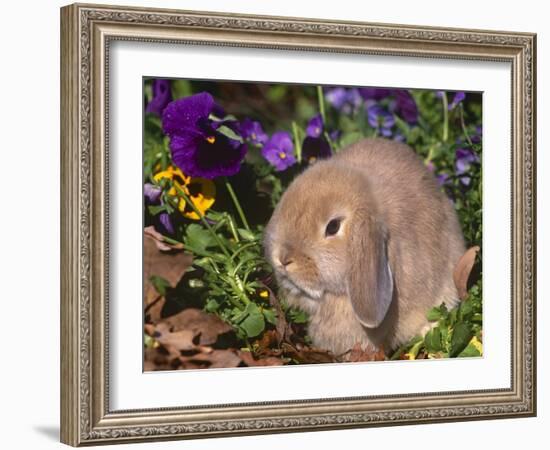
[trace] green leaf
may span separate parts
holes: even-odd
[[[444,349],[441,343],[441,332],[439,327],[435,327],[429,331],[426,335],[424,339],[426,350],[430,353],[435,353]]]
[[[237,141],[241,143],[243,142],[243,141],[242,137],[226,125],[220,125],[222,126],[218,127],[216,131],[229,138]]]
[[[170,283],[165,279],[161,277],[156,275],[152,275],[149,279],[155,289],[161,296],[165,296],[166,294],[167,289],[171,287]]]
[[[193,94],[190,81],[188,80],[184,80],[178,79],[180,80],[171,80],[171,87],[173,98],[176,99],[189,96]]]
[[[307,313],[301,310],[297,309],[289,309],[288,313],[288,317],[291,322],[298,324],[302,324],[307,323],[308,319],[308,317]]]
[[[470,325],[464,322],[458,322],[454,328],[451,340],[451,345],[450,356],[454,357],[463,351],[470,341],[473,335],[473,333]]]
[[[276,315],[274,311],[270,309],[263,309],[263,313],[265,320],[269,323],[273,325],[276,325],[277,323],[277,319]]]
[[[214,299],[209,299],[206,304],[204,308],[207,312],[212,312],[210,313],[216,312],[219,308],[220,304]]]
[[[150,214],[154,216],[162,212],[167,212],[168,210],[168,205],[166,204],[162,204],[164,205],[152,205],[148,206],[148,210]]]
[[[265,323],[264,316],[258,306],[253,303],[249,303],[244,311],[246,317],[237,325],[244,331],[248,337],[254,337],[259,335],[265,328]]]
[[[257,239],[256,235],[252,232],[248,230],[240,228],[237,229],[237,230],[240,237],[245,240],[248,241],[253,241],[257,240]]]
[[[362,133],[358,132],[352,132],[344,135],[340,140],[340,145],[343,147],[350,145],[358,141],[363,137]]]
[[[184,243],[198,251],[204,252],[208,248],[216,245],[216,241],[209,231],[204,228],[200,225],[196,224],[189,224],[186,229],[186,235],[184,241]]]
[[[442,313],[439,307],[434,307],[428,312],[427,317],[429,321],[435,321],[439,320],[442,316]]]
[[[482,355],[476,346],[472,344],[468,344],[464,350],[456,356],[461,357],[478,357]]]
[[[232,121],[236,121],[237,119],[234,115],[230,114],[225,116],[222,118],[220,118],[214,115],[215,114],[211,114],[207,117],[211,120],[215,122]]]

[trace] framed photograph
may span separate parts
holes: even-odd
[[[536,41],[535,34],[393,25],[75,4],[61,9],[62,314],[61,441],[74,446],[96,444],[529,416],[536,415],[535,281],[536,187],[535,127]]]

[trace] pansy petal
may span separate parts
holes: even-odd
[[[317,114],[317,115],[311,118],[307,125],[306,130],[306,135],[315,138],[319,137],[323,131],[323,120],[321,114]]]
[[[381,100],[387,97],[391,94],[391,90],[384,88],[359,88],[359,92],[361,96],[364,100]]]
[[[176,100],[168,104],[164,110],[162,118],[163,128],[164,133],[170,136],[185,128],[189,129],[193,129],[197,124],[200,119],[207,119],[214,109],[214,99],[208,92],[202,92],[194,95]]]
[[[400,89],[395,89],[393,93],[396,99],[396,110],[399,116],[403,118],[406,122],[412,125],[417,123],[418,119],[418,109],[415,101],[409,91]]]
[[[161,116],[165,108],[170,101],[172,101],[171,84],[170,80],[164,79],[153,79],[151,84],[152,90],[152,99],[148,104],[146,108],[146,113],[153,113]]]
[[[150,203],[154,204],[158,202],[160,198],[162,191],[162,189],[158,186],[156,186],[150,183],[145,183],[144,186],[144,196]]]

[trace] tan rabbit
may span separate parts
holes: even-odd
[[[414,336],[425,333],[431,327],[426,317],[429,309],[444,302],[450,308],[459,302],[452,275],[455,265],[464,252],[464,241],[452,203],[438,187],[435,178],[411,148],[398,142],[382,139],[365,139],[341,151],[331,158],[315,163],[294,180],[283,195],[266,229],[264,245],[267,257],[274,268],[282,295],[289,303],[306,311],[310,316],[308,332],[315,346],[341,355],[358,343],[364,348],[368,346],[391,351]]]

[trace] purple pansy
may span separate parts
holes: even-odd
[[[253,144],[257,145],[261,145],[265,143],[268,139],[268,135],[264,131],[261,124],[257,121],[253,121],[249,118],[245,118],[241,123],[240,127],[240,131],[244,139],[249,140]]]
[[[330,146],[327,142],[323,137],[317,137],[306,136],[303,142],[302,147],[302,159],[307,162],[312,163],[318,159],[329,158],[332,154]]]
[[[150,183],[144,183],[144,196],[146,201],[146,205],[161,205],[162,203],[161,197],[162,191],[161,187],[155,185]],[[169,214],[165,212],[160,212],[156,217],[159,221],[154,225],[158,225],[161,231],[165,232],[169,234],[174,234],[175,230],[171,219]]]
[[[448,180],[450,178],[448,174],[444,173],[442,173],[435,176],[438,184],[440,187],[444,185]],[[430,172],[435,173],[435,166],[432,161],[429,161],[426,165],[426,166]]]
[[[329,103],[336,109],[345,114],[349,114],[356,111],[361,104],[362,98],[357,88],[351,88],[347,89],[342,87],[333,87],[335,88],[330,88],[325,91],[325,97],[328,103]]]
[[[162,189],[158,186],[154,185],[150,183],[145,183],[144,186],[144,195],[150,204],[154,204],[158,203],[159,200],[162,192]]]
[[[175,230],[171,219],[169,214],[165,212],[161,212],[159,215],[159,221],[163,229],[169,234],[174,234]]]
[[[459,92],[456,92],[451,103],[448,105],[448,109],[451,110],[453,109],[465,99],[465,92],[461,91],[457,91]]]
[[[222,120],[223,110],[214,101],[213,97],[207,91],[176,100],[168,104],[163,113],[162,117],[163,131],[170,139],[170,148],[174,164],[182,170],[186,175],[211,179],[221,176],[230,176],[237,173],[247,151],[247,147],[239,134],[239,124],[233,120]]]
[[[146,108],[146,113],[153,113],[159,116],[161,116],[165,108],[172,99],[171,84],[170,80],[164,79],[152,79],[152,99],[148,104]]]
[[[368,107],[367,112],[367,118],[368,122],[377,132],[383,136],[387,137],[391,136],[392,132],[391,129],[395,123],[395,119],[393,115],[386,110],[382,106],[375,104]]]
[[[294,146],[289,132],[279,131],[274,133],[270,139],[265,144],[261,151],[262,155],[270,164],[274,166],[276,171],[283,171],[297,162],[294,155]]]
[[[313,138],[318,138],[322,134],[324,127],[323,120],[321,114],[319,114],[310,119],[307,125],[306,130],[306,135]]]
[[[418,121],[418,109],[415,101],[409,91],[401,89],[394,89],[393,94],[395,98],[395,112],[409,124],[412,125],[416,124]]]
[[[471,178],[467,174],[468,171],[473,163],[479,162],[479,156],[471,150],[463,148],[457,148],[455,153],[456,157],[455,169],[461,183],[466,186],[470,185]]]
[[[391,89],[381,88],[359,88],[359,92],[361,96],[364,100],[373,100],[378,101],[383,99],[391,95],[392,91]]]
[[[335,109],[339,110],[343,107],[347,97],[346,89],[342,87],[334,87],[336,88],[331,88],[325,91],[325,98]]]
[[[436,178],[439,186],[443,186],[448,181],[450,177],[449,175],[445,173],[441,173],[441,174],[436,175]]]

